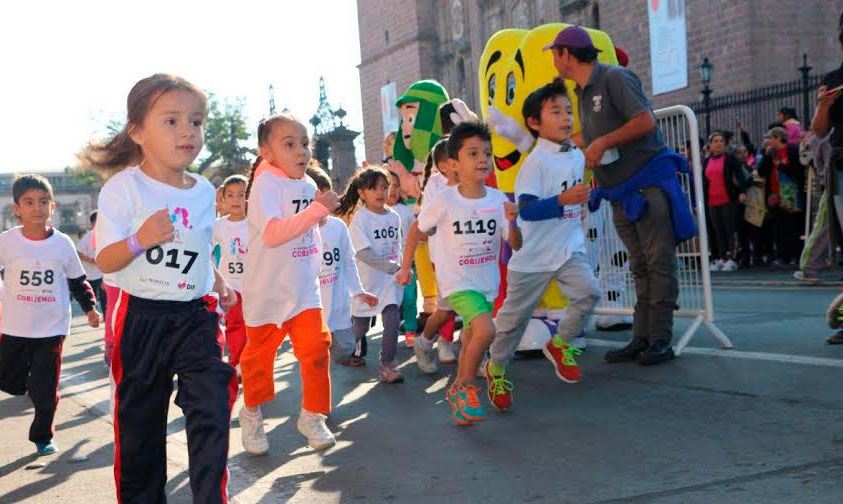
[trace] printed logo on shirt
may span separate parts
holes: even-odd
[[[602,95],[597,95],[592,97],[593,107],[593,112],[597,113],[601,111],[602,109]]]
[[[247,252],[248,248],[243,246],[240,237],[231,238],[229,247],[230,251],[230,255],[235,256],[245,256]]]
[[[170,218],[175,228],[174,237],[172,242],[179,244],[183,243],[179,228],[186,230],[192,229],[193,227],[190,223],[189,213],[187,209],[182,207],[176,207],[170,214]]]

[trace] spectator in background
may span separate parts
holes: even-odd
[[[772,225],[777,254],[776,265],[795,265],[802,249],[801,237],[804,224],[804,205],[805,169],[800,162],[798,145],[787,144],[787,131],[780,127],[773,127],[765,136],[765,153],[758,170],[759,174],[767,180],[768,194],[767,201],[772,219]]]
[[[710,135],[708,147],[711,155],[704,162],[704,197],[714,236],[713,254],[716,259],[711,268],[714,271],[734,271],[738,269],[737,259],[738,243],[736,237],[747,185],[741,164],[735,156],[725,151],[725,136],[720,131]]]
[[[779,112],[777,118],[778,122],[782,124],[787,133],[787,144],[790,145],[799,146],[803,134],[801,125],[797,117],[795,108],[789,107],[782,107]]]
[[[817,178],[820,197],[813,228],[804,245],[799,264],[799,271],[794,272],[794,277],[802,282],[815,283],[820,280],[819,273],[827,267],[826,259],[830,252],[828,225],[828,207],[826,189],[826,173],[830,166],[832,151],[830,142],[831,132],[825,138],[820,138],[808,131],[803,139],[803,146],[808,145],[808,161],[812,164]]]

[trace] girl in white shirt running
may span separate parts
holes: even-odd
[[[118,290],[113,316],[114,355],[111,364],[115,442],[115,479],[118,502],[165,502],[167,414],[175,374],[179,376],[176,401],[187,419],[186,431],[191,453],[189,470],[194,502],[228,503],[227,491],[230,409],[236,397],[237,384],[233,368],[223,361],[217,292],[223,309],[229,309],[237,298],[211,264],[215,190],[206,178],[186,171],[202,149],[207,106],[204,92],[189,82],[173,75],[157,74],[139,81],[129,92],[127,126],[106,143],[89,147],[85,162],[112,174],[99,193],[96,235],[96,264]]]
[[[379,301],[375,307],[355,299],[352,303],[353,332],[356,339],[363,339],[370,326],[372,317],[381,314],[384,328],[380,358],[380,381],[386,383],[403,383],[403,377],[396,367],[395,358],[400,317],[398,306],[403,290],[394,277],[400,268],[401,247],[402,241],[400,216],[386,205],[390,176],[386,170],[370,166],[359,172],[350,183],[337,212],[340,216],[350,212],[360,200],[364,205],[355,212],[349,228],[361,281],[365,289],[375,295]]]
[[[310,142],[305,126],[290,114],[281,113],[260,122],[257,133],[260,156],[253,167],[246,193],[249,246],[246,256],[243,280],[243,308],[247,340],[240,362],[245,404],[239,415],[244,449],[252,455],[262,455],[269,451],[260,406],[274,398],[274,374],[276,354],[283,340],[289,335],[299,365],[302,385],[302,409],[296,426],[313,449],[325,449],[335,444],[335,438],[325,424],[326,416],[331,411],[331,390],[329,370],[331,336],[323,316],[318,279],[321,262],[321,244],[318,223],[338,206],[338,196],[332,191],[318,191],[315,183],[305,172],[311,157]]]

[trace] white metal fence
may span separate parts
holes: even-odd
[[[695,215],[698,228],[698,236],[677,246],[677,267],[679,283],[679,308],[675,313],[676,317],[694,319],[675,346],[675,353],[680,354],[702,324],[726,348],[732,348],[732,343],[714,323],[714,309],[712,295],[709,258],[707,253],[709,249],[704,210],[702,167],[700,159],[698,127],[696,117],[690,108],[679,105],[655,111],[657,123],[662,132],[669,147],[678,152],[690,148],[691,175],[682,175],[681,184]],[[595,313],[599,315],[633,315],[636,298],[633,277],[628,265],[628,254],[612,224],[611,206],[605,201],[596,213],[589,216],[586,222],[588,256],[592,259],[603,293]]]

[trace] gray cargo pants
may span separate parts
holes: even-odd
[[[633,274],[637,301],[634,309],[633,326],[633,336],[652,342],[661,339],[672,341],[673,312],[677,307],[679,290],[677,272],[676,244],[673,229],[670,204],[665,193],[657,187],[644,187],[642,193],[648,202],[648,209],[645,215],[636,223],[627,221],[622,208],[619,202],[613,202],[613,221],[618,235],[629,252],[630,267]]]

